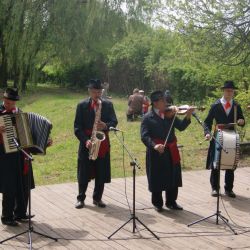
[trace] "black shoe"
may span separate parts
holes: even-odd
[[[101,200],[99,201],[93,200],[93,204],[101,208],[105,208],[106,206],[106,204]]]
[[[5,225],[15,227],[19,225],[16,221],[12,219],[12,220],[3,219],[1,220],[3,225]]]
[[[218,197],[218,194],[217,190],[213,189],[211,193],[211,196],[214,197]]]
[[[84,207],[85,203],[84,205],[84,201],[82,201],[78,200],[75,205],[76,210],[77,209],[80,209]]]
[[[232,191],[225,191],[225,195],[229,196],[227,197],[235,198],[236,196],[236,194]]]
[[[22,216],[15,215],[14,218],[14,220],[20,222],[26,222],[30,219],[34,217],[36,215],[30,215],[30,216],[27,214],[26,214]]]
[[[183,207],[182,207],[175,202],[172,204],[166,204],[166,207],[173,210],[183,210]]]
[[[160,212],[164,211],[162,210],[164,209],[160,206],[154,206],[155,211]]]

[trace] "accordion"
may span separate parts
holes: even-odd
[[[18,150],[17,146],[14,139],[18,141],[20,148],[24,149],[28,149],[30,153],[35,154],[39,154],[46,155],[46,150],[47,144],[50,132],[51,132],[52,126],[51,122],[43,116],[33,113],[17,113],[12,115],[6,115],[0,116],[0,125],[5,125],[5,131],[2,135],[3,139],[3,143],[6,154],[7,153],[17,152]]]

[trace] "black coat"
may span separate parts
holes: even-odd
[[[229,115],[227,115],[221,102],[219,98],[214,104],[212,104],[210,109],[208,115],[204,121],[205,128],[204,131],[205,135],[211,131],[214,119],[216,124],[225,124],[234,123],[234,107],[236,107],[237,117],[236,119],[244,119],[243,113],[241,108],[239,104],[235,101],[233,100],[232,106]],[[206,166],[207,169],[211,169],[214,158],[215,152],[215,145],[214,140],[210,140],[210,145],[208,151]]]
[[[86,184],[90,180],[93,166],[95,167],[95,177],[97,183],[107,183],[111,181],[110,151],[107,153],[104,158],[98,158],[94,161],[88,159],[89,152],[85,145],[86,141],[90,139],[91,135],[89,135],[84,131],[88,130],[92,130],[95,118],[95,111],[90,108],[91,103],[91,99],[87,98],[81,102],[77,105],[76,114],[74,124],[74,131],[76,136],[80,142],[78,152],[78,168],[77,175],[79,184]],[[118,123],[112,102],[106,100],[102,100],[101,121],[107,124],[107,128],[111,127],[115,127]],[[108,132],[106,135],[108,136]]]
[[[24,174],[23,169],[24,171],[24,158],[21,152],[8,153],[8,154],[5,153],[3,144],[0,144],[0,192],[15,195],[19,192],[21,196],[23,191],[27,189],[28,180],[28,176]],[[0,105],[0,116],[10,113],[5,113],[5,107],[2,105]],[[34,182],[32,168],[31,169],[31,188],[34,188]],[[20,108],[17,112],[21,112]]]
[[[169,151],[167,148],[163,154],[159,154],[154,148],[155,144],[154,139],[159,139],[165,141],[173,119],[162,119],[152,110],[144,116],[141,125],[141,139],[147,148],[146,151],[146,170],[148,181],[149,191],[154,192],[162,191],[168,189],[177,187],[182,185],[181,167],[180,164],[174,166],[172,163],[172,159]],[[177,116],[172,127],[168,141],[168,143],[174,142],[175,137],[175,132],[174,127],[181,131],[185,129],[191,122],[185,118],[181,121]]]

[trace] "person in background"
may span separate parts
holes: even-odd
[[[133,121],[136,117],[141,116],[142,112],[143,98],[143,96],[139,94],[139,90],[140,89],[136,88],[133,90],[133,94],[129,96],[128,103],[127,117],[127,121]]]
[[[175,116],[177,108],[173,106],[173,110],[167,111],[168,104],[166,101],[166,97],[163,92],[158,90],[153,92],[150,97],[152,108],[143,118],[141,125],[141,139],[146,147],[146,171],[148,182],[149,191],[151,192],[151,201],[154,206],[156,211],[162,212],[163,202],[162,192],[165,191],[165,197],[166,199],[165,204],[169,209],[178,210],[184,210],[176,201],[178,196],[178,187],[182,187],[182,182],[180,158],[179,152],[177,146],[177,139],[175,133],[175,128],[181,131],[185,130],[191,122],[191,115],[194,109],[190,108],[187,110],[185,118],[182,120]],[[164,146],[168,133],[169,135],[166,145]]]
[[[150,99],[146,96],[144,91],[143,90],[139,90],[139,94],[143,96],[142,112],[142,116],[144,116],[148,111],[150,104]]]
[[[173,100],[171,95],[170,90],[166,90],[164,94],[166,98],[167,102],[169,105],[173,105]]]
[[[234,93],[236,88],[233,81],[229,80],[224,82],[224,86],[221,88],[223,92],[223,96],[212,104],[208,114],[204,122],[206,128],[204,131],[206,140],[210,140],[211,138],[211,131],[214,119],[216,124],[225,124],[234,123],[234,118],[236,114],[236,123],[240,126],[244,126],[245,122],[242,110],[239,104],[234,100],[233,101]],[[218,196],[218,169],[215,169],[215,166],[213,165],[215,152],[215,141],[211,139],[210,144],[208,151],[206,167],[207,169],[211,169],[210,182],[212,190],[211,194],[214,198]],[[237,197],[233,191],[234,175],[234,170],[229,169],[225,171],[225,185],[224,187],[226,195],[232,198]],[[230,129],[234,129],[233,127]]]
[[[108,82],[104,82],[102,86],[103,86],[102,95],[100,96],[104,99],[112,99],[112,97],[108,96],[109,83]]]
[[[78,104],[77,106],[74,124],[74,131],[75,135],[79,141],[77,173],[78,183],[78,190],[77,201],[75,205],[75,208],[79,209],[84,207],[85,203],[84,202],[89,181],[94,178],[95,180],[95,185],[93,193],[93,204],[101,208],[107,207],[106,206],[102,199],[104,188],[104,184],[111,182],[110,150],[110,143],[108,133],[110,127],[116,127],[118,122],[116,116],[112,102],[105,99],[101,99],[102,89],[102,85],[100,79],[91,79],[88,86],[89,97]],[[89,159],[89,152],[92,146],[91,136],[92,136],[94,125],[97,112],[100,112],[100,120],[96,121],[96,127],[97,131],[102,131],[105,135],[105,139],[101,143],[97,158],[96,160]],[[100,104],[101,106],[101,110],[99,110]]]

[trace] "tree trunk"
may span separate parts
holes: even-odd
[[[27,82],[29,74],[29,72],[27,68],[27,66],[23,66],[23,68],[21,70],[19,77],[19,88],[21,92],[25,92],[25,91],[27,88]]]
[[[0,68],[0,88],[6,88],[7,86],[8,75],[7,68],[7,58],[6,56],[4,47],[2,47],[2,58]]]

